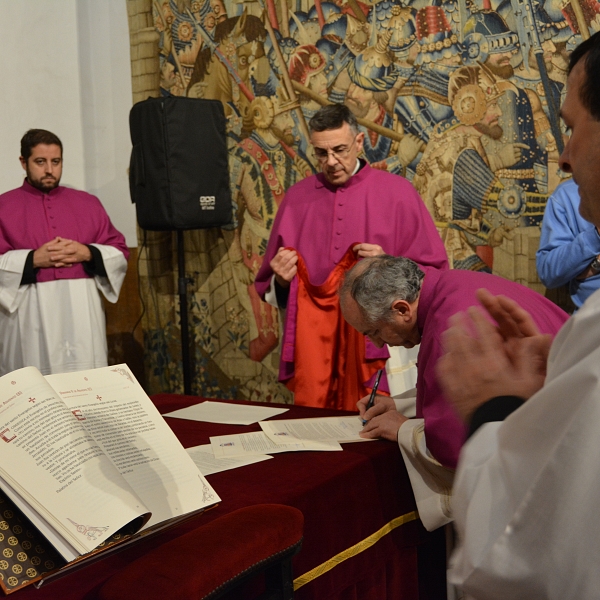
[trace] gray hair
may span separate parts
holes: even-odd
[[[310,120],[308,124],[311,133],[339,129],[347,122],[353,134],[356,135],[359,133],[358,124],[356,118],[347,106],[337,103],[321,107]]]
[[[392,320],[392,313],[391,308],[394,301],[400,299],[411,303],[417,300],[425,274],[414,261],[404,257],[395,257],[388,255],[382,255],[375,257],[365,258],[347,272],[339,292],[340,297],[344,298],[348,293],[356,301],[366,321],[372,324]]]

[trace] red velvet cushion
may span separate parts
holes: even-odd
[[[125,567],[105,583],[99,594],[100,600],[131,600],[138,598],[196,599],[201,598],[252,566],[298,543],[303,537],[304,516],[297,508],[274,504],[260,504],[236,510],[161,546]]]

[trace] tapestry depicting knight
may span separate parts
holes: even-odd
[[[453,268],[499,272],[494,259],[518,232],[522,239],[536,239],[548,196],[564,176],[557,167],[563,143],[559,109],[565,89],[568,54],[582,40],[600,28],[600,4],[593,0],[389,0],[371,3],[355,0],[153,0],[154,25],[160,36],[161,94],[221,100],[228,122],[229,170],[235,213],[232,225],[216,232],[190,231],[185,269],[198,275],[191,304],[194,345],[197,349],[194,391],[200,395],[245,398],[267,401],[291,401],[290,392],[277,382],[279,316],[276,309],[260,300],[253,285],[279,205],[288,187],[317,170],[309,143],[307,122],[321,106],[342,101],[354,112],[365,135],[364,158],[374,167],[404,176],[415,185],[437,225]],[[146,334],[147,353],[155,357],[153,388],[178,388],[180,381],[160,381],[160,361],[172,362],[167,337],[171,323]]]

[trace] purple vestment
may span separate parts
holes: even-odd
[[[60,186],[46,193],[34,188],[25,180],[22,187],[0,195],[0,256],[11,250],[36,249],[58,236],[88,245],[93,243],[116,247],[127,259],[129,254],[123,235],[115,229],[99,199],[85,192]],[[37,276],[37,283],[63,279],[79,279],[93,277],[86,273],[81,262],[70,267],[38,269]]]
[[[417,313],[417,323],[421,338],[417,367],[418,367],[416,416],[424,419],[426,446],[433,456],[445,467],[456,468],[459,452],[464,442],[466,430],[464,425],[440,389],[434,367],[442,354],[442,334],[448,327],[448,318],[472,306],[480,306],[475,292],[483,287],[495,295],[503,295],[513,300],[529,313],[542,333],[555,335],[569,316],[553,303],[533,290],[500,277],[484,273],[459,270],[443,272],[427,268],[419,299]]]
[[[0,195],[0,375],[25,366],[35,366],[44,374],[75,371],[107,366],[107,345],[105,320],[101,294],[110,302],[116,302],[126,272],[128,252],[124,238],[113,226],[99,199],[85,192],[59,186],[45,194],[24,181],[23,187]],[[27,262],[32,252],[58,236],[90,246],[102,257],[102,274],[88,275],[80,262],[69,267],[36,268],[36,282],[22,283],[24,274],[29,278]]]
[[[295,248],[304,259],[312,284],[321,286],[352,244],[360,243],[379,244],[387,254],[407,256],[420,265],[446,270],[448,266],[445,249],[429,213],[414,187],[405,178],[365,166],[342,186],[333,186],[320,174],[304,179],[290,188],[278,210],[261,268],[256,276],[255,287],[263,299],[269,288],[273,274],[269,264],[280,247]],[[296,303],[297,281],[293,278],[286,312],[280,369],[280,380],[288,380],[293,374],[293,361],[295,329],[297,307]],[[368,358],[387,357],[387,349],[377,349],[368,341],[366,350]]]

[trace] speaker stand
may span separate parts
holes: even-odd
[[[185,266],[184,239],[183,230],[177,230],[178,277],[178,287],[180,310],[180,319],[181,341],[184,391],[184,395],[191,395],[191,362],[190,343],[188,317],[187,286],[189,282],[185,275]]]

